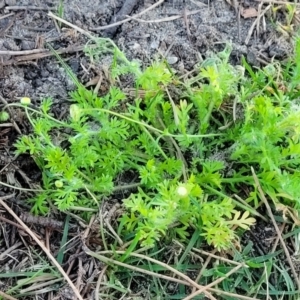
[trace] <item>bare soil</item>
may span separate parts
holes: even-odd
[[[94,30],[113,22],[125,1],[121,0],[63,0],[63,18],[73,24],[98,36],[111,37],[128,58],[137,60],[145,67],[154,59],[166,58],[172,67],[182,73],[190,71],[210,51],[221,51],[229,41],[233,48],[231,59],[232,63],[239,64],[243,55],[250,64],[257,67],[262,66],[274,59],[281,60],[290,55],[293,48],[292,39],[289,34],[276,30],[278,23],[285,24],[285,12],[280,11],[272,15],[271,9],[267,10],[256,26],[257,16],[268,7],[268,3],[250,0],[228,2],[224,0],[166,0],[155,8],[138,17],[124,23],[115,30]],[[59,116],[65,113],[64,109],[68,99],[68,93],[74,89],[74,84],[52,53],[33,53],[35,49],[47,49],[48,43],[61,54],[63,58],[82,83],[94,88],[97,84],[100,74],[106,74],[110,60],[106,57],[99,62],[90,63],[82,50],[88,39],[65,24],[60,28],[57,23],[47,15],[50,9],[57,15],[58,1],[0,0],[0,99],[3,106],[7,103],[18,102],[20,98],[27,96],[37,105],[44,97],[51,97],[55,103],[55,113]],[[26,188],[38,186],[40,179],[38,170],[29,158],[15,159],[12,146],[19,134],[29,132],[30,128],[22,111],[13,110],[14,124],[8,124],[0,127],[0,181]],[[15,222],[4,209],[0,207],[0,274],[12,270],[16,272],[30,268],[39,262],[40,250],[35,243]],[[74,281],[80,276],[77,286],[86,299],[93,299],[94,283],[103,267],[98,261],[88,258],[82,249],[81,237],[85,229],[72,218],[71,242],[67,247],[67,258],[62,265]],[[64,225],[52,224],[57,219],[65,220],[58,213],[47,221],[24,216],[30,208],[24,201],[30,194],[16,191],[4,186],[0,186],[0,197],[16,193],[9,201],[11,207],[41,239],[45,241],[54,256],[58,253]],[[72,294],[67,286],[59,282],[42,295],[40,299],[72,299]],[[87,233],[86,243],[95,250],[101,247],[101,239],[98,233],[99,225],[96,220],[92,228]],[[128,15],[133,16],[145,10],[157,1],[151,0],[137,0]],[[16,284],[16,278],[0,279],[0,291],[5,291]],[[100,88],[100,93],[106,93],[108,80]],[[39,299],[29,295],[21,299]],[[9,255],[1,255],[9,249]],[[252,18],[246,16],[253,12]],[[112,202],[107,210],[111,210]],[[30,251],[35,251],[32,257]]]

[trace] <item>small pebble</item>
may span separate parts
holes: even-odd
[[[42,77],[49,77],[50,75],[50,74],[46,69],[42,69],[40,74],[41,74]]]
[[[21,47],[21,50],[30,50],[34,49],[35,45],[35,43],[31,41],[22,40],[20,47]]]
[[[178,60],[178,57],[174,56],[171,56],[167,57],[167,60],[168,64],[173,65],[171,64],[175,64]]]
[[[78,59],[76,58],[71,58],[69,61],[69,65],[74,73],[77,73],[79,69],[80,63]]]
[[[5,0],[6,5],[11,6],[17,5],[16,4],[16,0]]]
[[[159,41],[155,40],[156,41],[152,41],[150,45],[150,48],[155,49],[157,49],[159,46]]]

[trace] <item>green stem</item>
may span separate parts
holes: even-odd
[[[203,187],[208,190],[212,192],[214,194],[219,196],[223,198],[228,198],[237,206],[245,210],[245,211],[249,211],[251,213],[256,216],[259,216],[260,218],[264,218],[263,216],[250,206],[247,206],[232,198],[222,192],[219,191],[209,186],[210,185],[203,184]]]
[[[207,113],[204,118],[201,125],[201,131],[203,134],[203,130],[202,126],[204,125],[208,125],[209,124],[209,120],[211,116],[212,112],[216,102],[216,98],[215,100],[214,97],[213,98],[209,104]],[[201,123],[201,120],[200,121]]]
[[[9,107],[17,107],[24,108],[26,112],[27,117],[29,117],[28,111],[26,110],[31,111],[49,119],[57,123],[66,127],[70,127],[67,123],[63,122],[60,121],[54,118],[49,115],[32,108],[28,106],[16,103],[10,103],[12,104],[8,104],[2,109],[4,110]],[[31,124],[34,128],[32,121],[30,121]],[[30,117],[29,120],[31,120]]]
[[[156,146],[159,151],[165,159],[166,161],[168,158],[168,157],[163,150],[159,145],[158,143],[153,137],[148,130],[144,127],[142,127],[142,128],[147,135],[149,136],[152,141]]]
[[[169,133],[158,129],[146,123],[139,121],[133,119],[119,113],[115,112],[105,109],[96,108],[94,109],[84,109],[81,111],[98,111],[108,113],[133,123],[139,124],[140,125],[151,130],[152,131],[160,133],[163,136],[168,136],[176,138],[183,138],[187,137],[192,138],[201,138],[210,137],[210,138],[218,136],[223,136],[223,134],[198,134],[194,135],[188,134],[184,135],[180,134],[178,135]]]
[[[252,180],[253,182],[253,177],[251,176],[243,176],[245,177],[233,178],[222,178],[221,181],[225,183],[229,183],[242,182],[248,181],[248,182]]]
[[[113,192],[115,192],[129,189],[133,189],[138,187],[142,184],[138,183],[134,183],[130,184],[117,186],[113,188]]]

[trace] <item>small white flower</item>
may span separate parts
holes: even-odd
[[[186,187],[182,186],[179,186],[176,191],[179,196],[182,197],[186,197],[188,195],[188,191]]]

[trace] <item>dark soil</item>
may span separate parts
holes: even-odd
[[[223,0],[167,0],[152,10],[138,17],[146,22],[134,20],[128,21],[113,30],[93,30],[98,27],[107,25],[123,18],[118,14],[125,1],[115,0],[63,0],[64,19],[81,28],[90,31],[95,35],[111,37],[128,58],[140,61],[142,66],[146,66],[154,59],[166,58],[172,67],[182,73],[190,71],[201,58],[205,58],[209,51],[221,51],[228,42],[232,44],[232,63],[238,64],[244,55],[253,66],[261,66],[274,59],[282,60],[291,54],[293,48],[291,35],[276,31],[276,21],[285,23],[284,12],[279,13],[273,17],[269,9],[261,20],[258,31],[254,29],[249,42],[245,43],[251,26],[257,17],[244,18],[238,14],[251,8],[258,10],[259,2],[250,0],[241,0],[236,6]],[[99,62],[91,64],[81,49],[89,41],[73,29],[63,25],[61,29],[47,14],[50,9],[56,14],[59,1],[0,0],[0,93],[1,105],[16,102],[24,96],[30,97],[36,106],[44,97],[50,97],[54,100],[56,113],[63,116],[69,92],[74,89],[74,84],[56,58],[50,55],[44,58],[41,54],[29,55],[14,55],[13,51],[28,51],[47,48],[48,42],[55,50],[72,49],[71,53],[62,54],[63,60],[69,65],[80,81],[94,88],[98,81],[97,76],[106,72],[110,61],[110,57],[105,57]],[[0,181],[11,185],[28,188],[38,187],[40,177],[38,170],[28,156],[15,159],[12,146],[20,133],[27,133],[30,129],[22,112],[14,109],[11,114],[15,123],[0,127]],[[31,269],[40,262],[40,250],[21,228],[9,223],[9,220],[16,222],[0,206],[0,274],[9,271],[16,272]],[[86,256],[81,249],[82,243],[81,234],[86,229],[72,218],[71,242],[67,247],[66,259],[63,264],[64,269],[69,272],[71,279],[76,282],[77,275],[81,272],[81,280],[78,285],[85,299],[92,299],[95,283],[103,267],[101,263]],[[28,218],[23,219],[41,239],[48,242],[53,256],[57,255],[63,231],[63,223],[53,225],[57,219],[65,220],[58,214],[52,215],[48,221]],[[14,197],[9,200],[10,205],[20,217],[30,209],[23,199],[31,197],[28,193],[16,191],[4,186],[0,186],[0,197],[15,193]],[[41,299],[72,299],[69,289],[60,282],[53,285],[52,291],[42,294]],[[155,0],[126,1],[127,9],[126,13],[132,16],[155,4]],[[85,239],[88,246],[95,250],[102,246],[101,239],[98,235],[99,224],[95,223]],[[15,277],[7,280],[0,279],[0,291],[5,291],[16,284]],[[104,83],[100,90],[103,94],[108,87]],[[21,299],[36,299],[33,295]],[[9,255],[1,256],[9,248]],[[267,7],[267,3],[262,6],[262,11]],[[35,251],[31,258],[30,251]],[[169,19],[178,16],[174,21]]]

